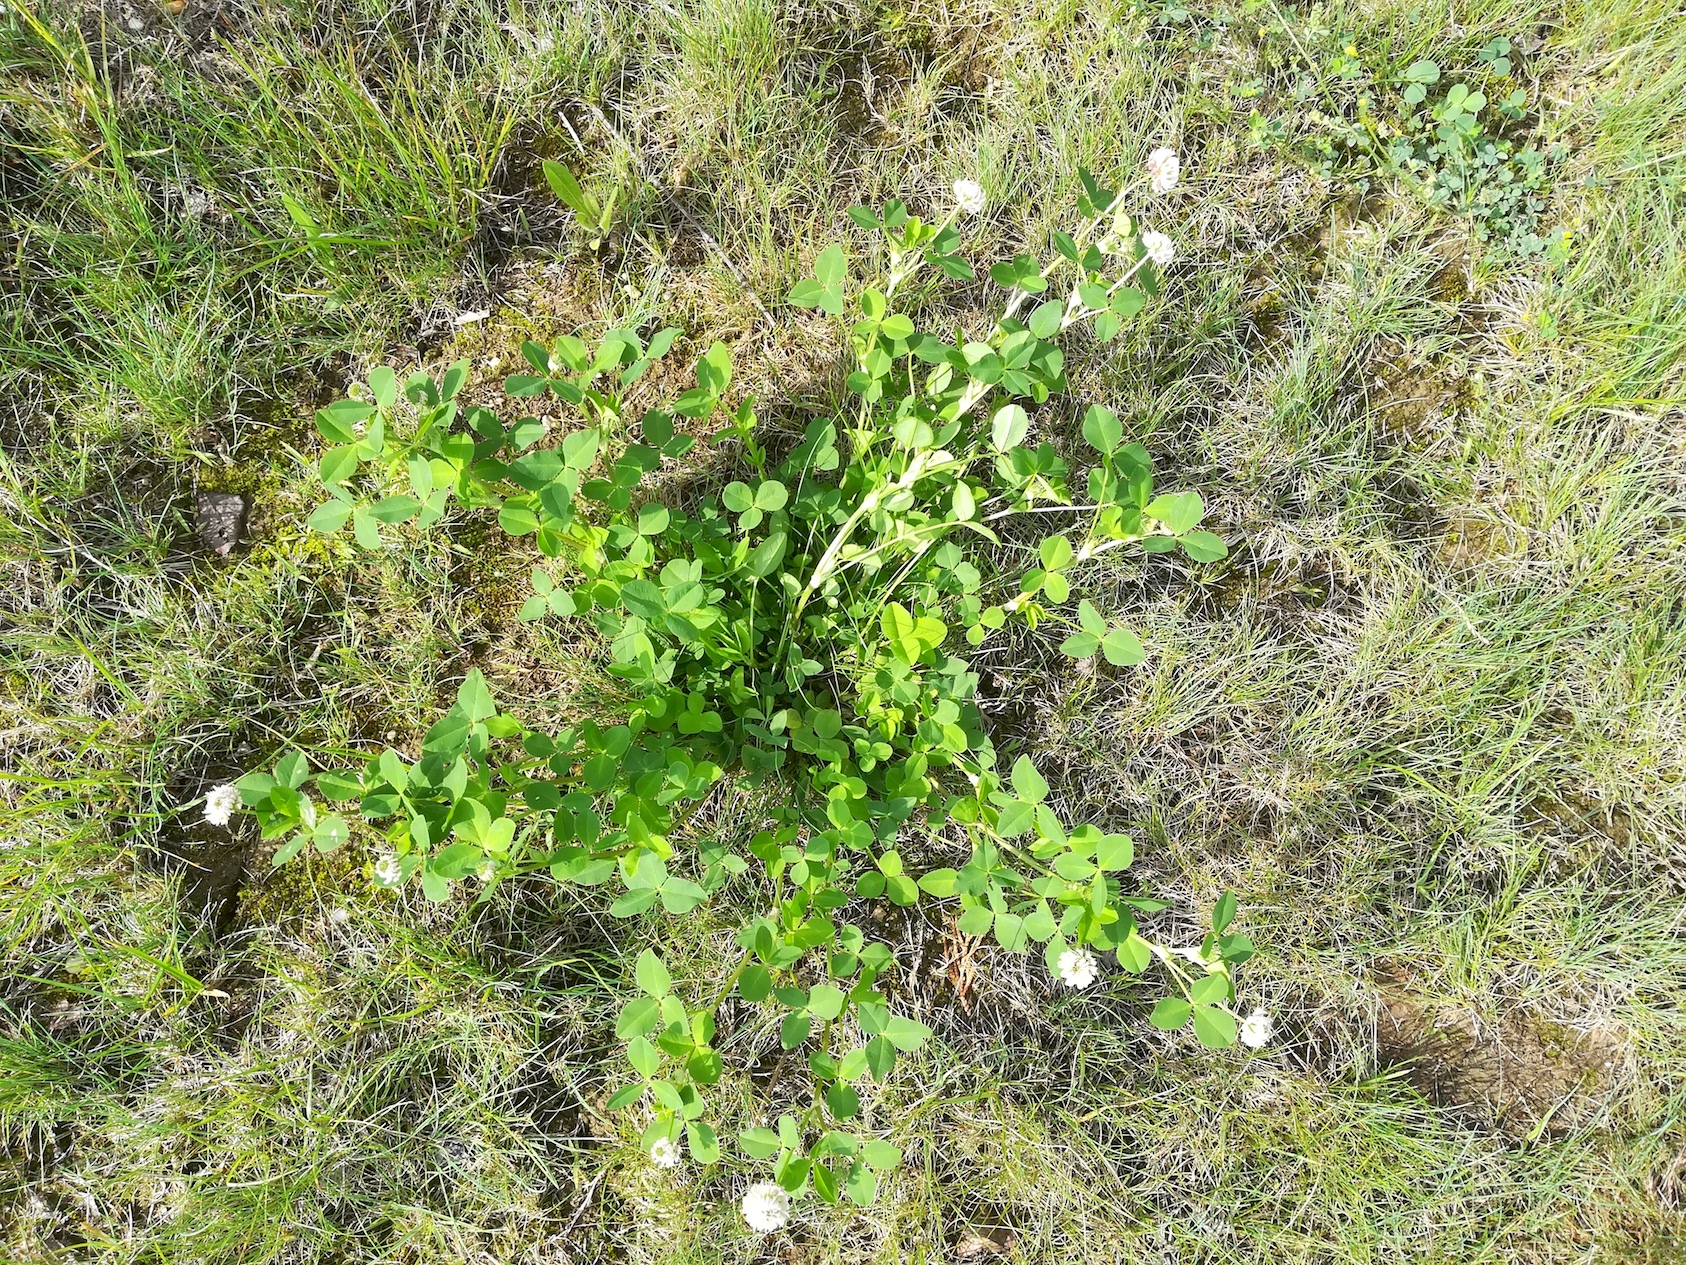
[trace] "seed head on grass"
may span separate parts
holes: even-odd
[[[1086,988],[1094,982],[1098,975],[1098,963],[1093,953],[1081,948],[1067,949],[1058,959],[1058,974],[1066,986],[1076,989]]]
[[[206,823],[219,827],[227,825],[240,801],[238,788],[233,783],[226,783],[213,788],[205,797],[203,813]]]
[[[754,1230],[760,1233],[771,1233],[783,1228],[790,1219],[792,1198],[780,1185],[769,1182],[760,1182],[751,1186],[743,1197],[741,1210],[746,1223]]]

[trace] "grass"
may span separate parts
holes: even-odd
[[[629,1260],[1673,1262],[1686,1253],[1686,875],[1683,360],[1686,349],[1686,36],[1656,0],[1344,5],[1317,11],[1010,3],[373,4],[295,0],[212,9],[20,7],[0,16],[0,554],[6,570],[0,699],[0,1242],[8,1259],[116,1262]],[[735,1217],[741,1176],[649,1168],[632,1123],[603,1113],[613,1026],[638,948],[659,940],[698,986],[720,976],[739,909],[617,923],[586,895],[528,882],[440,908],[372,890],[362,850],[269,870],[254,841],[197,824],[196,796],[290,742],[341,751],[417,734],[475,665],[532,717],[589,714],[609,693],[586,644],[513,619],[525,557],[468,521],[370,559],[309,538],[311,410],[367,365],[471,358],[479,391],[522,338],[658,317],[681,328],[688,356],[719,337],[777,425],[833,393],[837,333],[779,299],[859,199],[941,205],[953,177],[977,173],[993,199],[974,260],[1039,246],[1077,191],[1077,167],[1131,169],[1160,142],[1184,152],[1187,184],[1159,210],[1180,246],[1167,303],[1117,344],[1072,355],[1072,395],[1037,418],[1056,437],[1103,399],[1245,547],[1198,575],[1109,557],[1086,578],[1097,601],[1141,630],[1151,657],[1130,675],[1071,673],[1042,639],[980,654],[999,742],[1035,753],[1063,808],[1132,830],[1147,879],[1177,901],[1161,933],[1228,886],[1261,953],[1244,971],[1242,999],[1278,1013],[1281,1039],[1260,1055],[1216,1054],[1152,1030],[1129,983],[1056,996],[1040,964],[962,946],[938,908],[892,925],[907,1004],[939,1037],[868,1102],[868,1122],[908,1156],[870,1211],[805,1211],[782,1238],[752,1240]],[[1348,39],[1373,72],[1428,57],[1464,75],[1496,34],[1522,45],[1533,135],[1570,144],[1539,223],[1574,234],[1553,259],[1490,252],[1399,180],[1309,169],[1297,146],[1321,132],[1295,89],[1340,108],[1352,94],[1325,66]],[[560,157],[627,209],[603,253],[591,253],[537,173],[540,156]],[[251,496],[250,545],[221,560],[195,542],[192,497],[203,488]],[[974,322],[992,301],[984,287],[924,295],[927,316]],[[728,1120],[760,1110],[761,1088],[741,1075],[721,1087]],[[726,1062],[751,1064],[768,1037],[746,1022]],[[1252,144],[1254,110],[1283,126],[1282,143]]]

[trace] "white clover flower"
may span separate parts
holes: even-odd
[[[668,1137],[659,1137],[651,1144],[649,1155],[651,1160],[657,1167],[668,1169],[678,1166],[681,1161],[681,1153],[675,1141]]]
[[[792,1200],[788,1192],[778,1185],[770,1182],[760,1182],[751,1186],[743,1197],[741,1211],[746,1223],[754,1230],[760,1233],[771,1233],[781,1229],[790,1221]]]
[[[381,857],[372,870],[376,881],[387,886],[392,886],[401,881],[403,874],[401,864],[397,856],[389,853]]]
[[[483,883],[490,883],[498,877],[498,867],[496,861],[487,856],[477,867],[475,873],[477,879]]]
[[[1243,1044],[1254,1049],[1262,1048],[1270,1041],[1274,1033],[1274,1018],[1262,1008],[1257,1009],[1242,1022],[1239,1029],[1239,1038]]]
[[[1154,231],[1146,231],[1141,236],[1141,243],[1148,257],[1156,266],[1163,267],[1169,265],[1173,260],[1175,253],[1174,243],[1167,235]]]
[[[966,178],[954,182],[953,191],[958,209],[968,215],[979,215],[985,210],[987,203],[985,192],[978,182]]]
[[[1154,193],[1164,193],[1170,191],[1178,183],[1180,172],[1180,161],[1175,151],[1165,146],[1155,150],[1149,155],[1146,166],[1150,181],[1151,188]]]
[[[1094,982],[1098,974],[1098,962],[1094,955],[1086,949],[1076,948],[1063,951],[1058,960],[1058,973],[1063,983],[1072,988],[1080,989],[1085,988]]]
[[[206,794],[203,809],[204,821],[215,826],[226,826],[240,802],[240,795],[237,787],[233,783],[218,785]]]

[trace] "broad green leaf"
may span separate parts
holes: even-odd
[[[860,1207],[870,1206],[875,1200],[877,1192],[877,1179],[873,1171],[866,1166],[857,1164],[851,1169],[845,1188],[851,1201]]]
[[[970,521],[976,514],[976,503],[975,496],[969,484],[963,480],[956,480],[952,496],[952,509],[955,520],[962,522]]]
[[[832,1169],[826,1164],[816,1162],[811,1167],[810,1174],[816,1194],[827,1203],[836,1205],[840,1197],[840,1183]]]
[[[1200,530],[1194,530],[1181,535],[1180,542],[1184,550],[1191,559],[1201,562],[1210,562],[1219,560],[1227,555],[1227,546],[1222,538],[1211,532]]]
[[[753,1159],[764,1160],[772,1157],[780,1148],[780,1138],[773,1130],[762,1127],[747,1129],[739,1135],[738,1143],[741,1150]]]
[[[780,1034],[781,1045],[786,1049],[793,1049],[807,1039],[811,1031],[812,1021],[808,1013],[799,1011],[787,1015],[781,1023]]]
[[[997,451],[1005,453],[1019,447],[1028,433],[1029,420],[1024,408],[1016,404],[1008,404],[997,410],[991,421],[991,441]]]
[[[1222,935],[1233,920],[1237,909],[1237,900],[1233,892],[1225,891],[1215,905],[1212,918],[1212,928],[1214,935]]]
[[[1005,837],[1012,838],[1025,833],[1033,827],[1035,814],[1034,805],[1016,799],[1000,808],[997,825],[998,832]]]
[[[977,906],[963,911],[957,920],[957,929],[964,935],[979,937],[989,933],[995,917],[993,911],[986,907]]]
[[[466,675],[457,695],[457,706],[470,722],[478,722],[496,715],[497,709],[483,674],[476,667]]]
[[[932,1034],[932,1029],[917,1021],[904,1016],[891,1016],[882,1035],[901,1052],[913,1052],[920,1048]]]
[[[351,518],[354,508],[351,503],[338,500],[330,500],[317,507],[308,518],[307,525],[311,530],[323,534],[331,534],[339,530]]]
[[[1227,977],[1222,974],[1209,974],[1195,981],[1190,989],[1190,998],[1197,1006],[1218,1004],[1228,1000],[1229,984]]]
[[[1144,508],[1144,514],[1165,524],[1173,534],[1182,535],[1196,527],[1204,515],[1204,502],[1196,491],[1159,495]]]
[[[505,502],[499,511],[499,526],[508,534],[518,536],[534,533],[539,529],[540,521],[532,506],[524,500],[511,499]]]
[[[1060,651],[1068,657],[1079,660],[1091,658],[1100,648],[1101,640],[1089,632],[1078,632],[1067,637],[1060,645]]]
[[[755,963],[750,963],[740,972],[738,982],[738,992],[743,999],[750,1002],[759,1002],[764,1000],[771,992],[771,976],[765,967]]]
[[[397,494],[385,497],[368,508],[370,515],[379,522],[393,524],[404,521],[413,516],[421,509],[421,502],[415,498],[406,494]]]
[[[1014,913],[1004,911],[996,914],[994,932],[998,944],[1004,949],[1010,952],[1018,952],[1024,948],[1028,939],[1024,918]]]
[[[955,895],[957,874],[953,869],[943,868],[929,871],[918,880],[918,888],[933,896],[941,898]]]
[[[375,415],[375,407],[345,399],[316,412],[316,423],[319,431],[330,443],[343,444],[356,443],[358,438],[355,426]]]
[[[896,1057],[896,1047],[887,1037],[880,1035],[870,1039],[865,1047],[867,1063],[874,1079],[881,1083],[885,1081],[893,1068]]]
[[[1069,540],[1063,534],[1043,538],[1039,546],[1039,554],[1044,568],[1050,572],[1060,571],[1070,564],[1074,556],[1074,550]]]
[[[889,1171],[899,1166],[903,1157],[901,1149],[888,1142],[880,1140],[866,1142],[861,1152],[861,1158],[868,1166],[879,1171]]]
[[[1106,660],[1116,666],[1131,666],[1142,662],[1145,657],[1145,650],[1137,637],[1130,630],[1120,627],[1109,632],[1102,642],[1102,649]]]
[[[546,159],[542,164],[544,174],[548,183],[557,197],[579,217],[587,228],[595,226],[599,215],[599,208],[595,200],[585,194],[571,170],[566,165]]]
[[[1092,405],[1086,412],[1083,424],[1083,434],[1086,441],[1099,452],[1108,455],[1112,454],[1122,442],[1122,425],[1114,413],[1100,405]]]
[[[633,1068],[646,1078],[653,1077],[660,1067],[661,1055],[645,1036],[635,1036],[627,1043],[627,1057]]]
[[[1133,863],[1133,842],[1129,835],[1110,833],[1103,836],[1097,846],[1096,863],[1099,868],[1105,871],[1118,871],[1127,869]]]
[[[818,984],[811,989],[808,1004],[809,1012],[823,1020],[834,1020],[842,1011],[846,1000],[844,992],[834,986],[826,984]]]
[[[333,447],[323,453],[318,463],[319,476],[324,484],[340,484],[353,477],[357,472],[359,461],[357,446],[350,444]]]
[[[747,568],[751,574],[759,578],[766,578],[775,572],[784,558],[789,540],[785,532],[777,531],[750,553],[747,564]]]
[[[315,782],[318,790],[326,799],[338,802],[348,801],[359,798],[363,792],[362,778],[355,774],[330,771],[325,771],[316,775]]]
[[[337,815],[330,815],[320,819],[315,826],[312,837],[315,848],[320,852],[331,852],[344,845],[349,838],[349,828],[345,820]]]
[[[1121,966],[1135,974],[1140,974],[1151,964],[1152,952],[1147,942],[1134,931],[1118,946],[1116,952],[1117,959]]]
[[[1033,804],[1040,804],[1047,798],[1049,791],[1048,785],[1027,756],[1019,756],[1013,766],[1011,776],[1014,789],[1019,798]]]
[[[616,1037],[622,1040],[647,1034],[660,1024],[660,1000],[655,997],[639,997],[631,1001],[623,1008],[616,1026]]]
[[[1235,1044],[1237,1029],[1235,1018],[1227,1011],[1211,1005],[1201,1005],[1194,1008],[1194,1030],[1199,1041],[1208,1048],[1223,1049]]]
[[[657,954],[652,949],[645,949],[638,957],[635,968],[635,977],[639,988],[651,997],[658,998],[666,996],[672,989],[671,975]]]
[[[371,393],[380,407],[390,409],[395,405],[397,397],[397,384],[395,372],[387,365],[377,365],[371,369],[368,378]]]
[[[830,286],[841,282],[846,275],[847,265],[845,253],[840,245],[833,243],[820,253],[815,259],[814,270],[815,279],[823,285]]]
[[[1031,312],[1026,321],[1026,326],[1033,335],[1039,339],[1051,338],[1059,332],[1064,314],[1064,302],[1057,300],[1050,300],[1041,304]]]
[[[922,646],[916,635],[917,621],[901,604],[893,602],[886,605],[880,616],[881,629],[892,650],[903,662],[911,665],[918,662],[922,652]]]
[[[687,1140],[692,1159],[699,1164],[711,1164],[720,1160],[720,1148],[718,1138],[714,1130],[703,1121],[688,1121],[686,1127]]]
[[[1163,1030],[1175,1030],[1186,1024],[1192,1011],[1192,1006],[1186,999],[1174,997],[1160,999],[1149,1017],[1149,1022],[1154,1026]]]

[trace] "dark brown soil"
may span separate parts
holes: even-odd
[[[1415,994],[1401,984],[1383,987],[1377,1025],[1378,1056],[1385,1066],[1403,1068],[1410,1083],[1436,1104],[1464,1109],[1503,1132],[1518,1137],[1562,1135],[1590,1121],[1625,1056],[1621,1032],[1603,1024],[1584,1029],[1543,1018],[1519,1008],[1492,1020],[1463,1006],[1441,1003]]]

